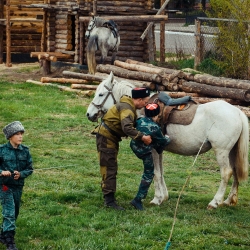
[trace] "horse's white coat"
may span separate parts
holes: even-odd
[[[221,182],[217,192],[211,202],[209,203],[208,208],[215,208],[220,205],[236,205],[238,198],[238,189],[239,181],[248,179],[248,160],[249,130],[248,119],[242,111],[226,102],[222,101],[216,101],[205,104],[202,104],[198,107],[192,123],[188,125],[169,124],[167,127],[167,134],[171,137],[171,142],[166,148],[167,151],[182,155],[197,155],[203,143],[203,146],[200,153],[206,152],[212,148],[214,150],[219,167],[220,165]],[[114,78],[112,72],[109,77],[99,85],[94,98],[87,111],[87,118],[92,121],[97,121],[103,114],[101,110],[105,112],[114,104],[114,100],[104,86],[108,86],[112,91],[117,102],[123,94],[131,95],[131,90],[134,86],[125,84],[121,82],[117,82]],[[155,185],[155,195],[151,203],[160,205],[164,200],[168,199],[168,191],[163,176],[162,155],[158,155],[153,149],[153,154],[155,170],[154,187]],[[233,183],[229,195],[224,202],[224,196],[228,182],[233,174]],[[101,105],[97,108],[92,102]],[[102,101],[108,96],[105,102]]]
[[[99,63],[104,63],[107,57],[109,51],[112,51],[112,59],[111,64],[113,64],[114,60],[115,60],[119,45],[120,45],[120,37],[118,33],[118,37],[114,37],[114,36],[110,29],[105,27],[101,27],[102,24],[107,21],[107,20],[96,17],[93,17],[89,22],[87,29],[85,33],[85,37],[89,39],[88,42],[86,50],[87,58],[87,62],[89,71],[91,74],[95,74],[96,69],[95,52],[100,49],[101,55],[101,62]]]

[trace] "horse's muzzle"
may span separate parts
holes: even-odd
[[[93,115],[95,116],[90,116],[88,112],[86,115],[89,121],[93,122],[97,122],[98,121],[97,114]]]

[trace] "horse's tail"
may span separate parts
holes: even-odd
[[[249,165],[248,160],[249,140],[249,126],[248,119],[245,114],[241,111],[240,112],[240,118],[242,122],[242,129],[241,134],[238,140],[236,148],[236,157],[235,159],[236,173],[239,181],[247,180],[248,176],[248,171]]]
[[[97,35],[93,35],[92,37],[91,35],[88,41],[86,53],[87,55],[87,61],[88,69],[90,74],[95,74],[96,72],[96,65],[95,52],[97,49],[97,42],[98,38]]]

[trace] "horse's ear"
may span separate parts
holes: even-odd
[[[111,70],[109,77],[108,78],[111,83],[114,81],[114,75],[112,71]]]

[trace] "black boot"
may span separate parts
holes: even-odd
[[[6,244],[6,240],[4,235],[2,231],[1,230],[0,237],[0,243],[4,244],[5,246]]]
[[[129,203],[134,206],[135,209],[139,210],[143,210],[143,205],[141,199],[135,198]]]
[[[14,238],[15,232],[13,231],[8,231],[4,233],[6,243],[7,249],[8,250],[19,250],[16,247],[14,240]]]
[[[105,199],[104,205],[109,208],[112,208],[118,210],[125,210],[125,209],[117,204],[115,199],[114,197],[114,193],[111,193],[104,195],[104,199]]]

